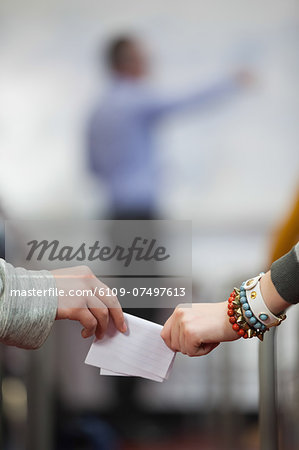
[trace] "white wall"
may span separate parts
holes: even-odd
[[[219,1],[122,1],[59,1],[43,2],[32,0],[26,2],[2,0],[1,5],[1,29],[0,50],[1,64],[0,87],[1,102],[0,107],[0,192],[9,213],[19,217],[78,215],[89,213],[96,204],[93,186],[82,171],[84,167],[84,122],[95,92],[103,88],[104,70],[98,80],[94,59],[99,40],[104,44],[109,36],[119,31],[134,29],[143,36],[153,55],[154,80],[175,90],[205,84],[241,64],[252,65],[258,78],[256,87],[238,98],[208,112],[194,112],[168,120],[160,133],[161,157],[165,165],[165,181],[161,197],[162,208],[174,216],[198,218],[209,225],[220,220],[231,225],[233,211],[244,203],[240,213],[240,221],[267,224],[278,218],[287,205],[287,196],[293,189],[298,166],[298,90],[297,85],[299,58],[297,50],[299,13],[297,3],[291,0]]]

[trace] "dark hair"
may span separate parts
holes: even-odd
[[[113,69],[119,69],[126,60],[126,50],[136,41],[132,37],[123,35],[125,36],[120,36],[114,39],[108,44],[106,52],[106,59],[109,66]]]

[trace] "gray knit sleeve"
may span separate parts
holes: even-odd
[[[45,341],[49,334],[55,319],[57,308],[57,298],[55,294],[56,287],[54,278],[50,272],[46,271],[33,271],[20,268],[15,268],[10,264],[0,258],[0,341],[6,344],[28,349],[32,349],[39,348]]]
[[[283,256],[272,264],[271,269],[271,278],[274,285],[276,289],[283,299],[288,302],[294,304],[299,302],[299,241],[292,249],[290,252]]]

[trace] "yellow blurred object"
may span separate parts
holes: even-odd
[[[271,263],[278,259],[286,253],[298,242],[299,238],[299,187],[297,193],[294,203],[290,212],[285,220],[282,224],[278,229],[275,235],[276,238],[272,247],[271,256]]]

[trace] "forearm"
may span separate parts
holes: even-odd
[[[173,113],[194,107],[198,109],[199,108],[208,106],[213,103],[233,94],[240,90],[240,84],[237,79],[233,77],[229,77],[205,88],[199,88],[180,96],[180,97],[164,99],[158,98],[151,98],[149,102],[143,105],[144,110],[143,113],[152,118],[156,118],[166,114]]]
[[[279,325],[286,317],[284,311],[293,303],[299,303],[299,242],[290,252],[272,264],[271,270],[264,274],[251,278],[242,284],[239,291],[235,289],[228,301],[228,314],[234,330],[240,333],[244,338],[256,336],[263,341],[263,335],[270,327]]]
[[[277,292],[286,302],[294,304],[299,302],[299,241],[296,246],[293,247],[291,251],[273,263],[271,267],[271,280],[274,285]]]
[[[54,278],[50,272],[46,271],[28,271],[22,268],[16,268],[0,259],[0,341],[6,344],[29,349],[39,348],[47,338],[55,319],[57,308],[57,297],[54,295],[56,286]],[[28,295],[28,292],[33,289],[38,290],[46,291],[50,295]]]
[[[280,295],[277,291],[272,281],[271,276],[271,271],[269,271],[260,279],[260,287],[262,296],[266,305],[273,314],[277,315],[279,314],[290,306],[290,303],[286,302]]]
[[[299,271],[298,273],[299,243],[291,252],[273,264],[271,270],[261,277],[250,279],[243,283],[240,289],[234,289],[227,302],[211,304],[193,304],[191,309],[179,305],[165,324],[161,336],[169,347],[176,351],[180,351],[191,356],[199,356],[209,353],[219,342],[236,340],[241,336],[248,338],[257,336],[262,340],[264,332],[271,326],[277,326],[285,317],[281,313],[289,307],[291,303],[299,302],[298,293]]]

